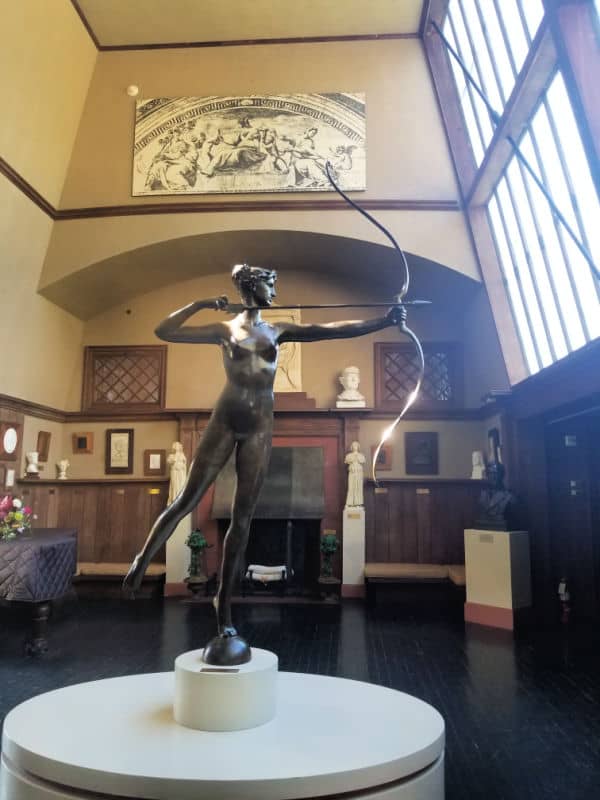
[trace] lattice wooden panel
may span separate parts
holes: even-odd
[[[143,347],[87,347],[85,356],[83,410],[115,408],[132,410],[164,407],[164,392],[166,372],[166,346],[147,346]]]
[[[379,343],[375,345],[376,369],[376,407],[381,408],[402,408],[410,392],[414,391],[419,371],[419,362],[414,348],[403,344]],[[424,345],[425,361],[425,374],[416,406],[424,408],[455,408],[462,400],[461,371],[458,366],[456,347],[452,344],[428,344]]]

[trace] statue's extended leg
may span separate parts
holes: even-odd
[[[245,552],[252,518],[258,497],[268,466],[271,444],[271,431],[257,434],[239,443],[236,454],[237,487],[232,510],[232,519],[224,541],[219,587],[215,601],[219,636],[206,647],[204,658],[207,662],[223,665],[245,663],[250,657],[250,649],[233,627],[231,613],[231,598],[233,590]]]
[[[142,549],[135,558],[123,582],[123,588],[135,592],[140,586],[145,572],[153,557],[166,542],[182,519],[193,510],[213,482],[232,451],[234,444],[233,433],[221,425],[209,423],[199,445],[184,486],[180,494],[157,518]]]

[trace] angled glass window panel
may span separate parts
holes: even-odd
[[[517,4],[517,0],[502,0],[497,5],[501,14],[503,22],[507,32],[508,41],[516,66],[517,70],[520,70],[526,58],[529,48],[528,36],[521,17]]]
[[[517,0],[521,10],[522,16],[524,18],[527,33],[530,40],[534,38],[536,33],[543,18],[544,12],[543,4],[542,0]]]
[[[483,15],[489,41],[492,49],[498,75],[500,80],[501,88],[504,100],[503,105],[511,93],[515,83],[515,75],[502,33],[495,8],[491,5],[486,4]]]
[[[567,254],[574,274],[579,285],[589,285],[590,289],[581,293],[580,298],[589,332],[590,341],[600,336],[600,305],[597,292],[591,284],[594,280],[588,264],[586,260],[571,239],[567,239],[566,244]]]
[[[512,259],[505,233],[504,227],[497,203],[496,195],[493,195],[488,205],[488,215],[501,267],[505,280],[511,308],[525,359],[530,373],[534,373],[539,370],[540,366],[531,334],[526,312],[523,304],[521,291],[513,267]]]
[[[600,267],[600,203],[592,179],[573,111],[567,94],[562,75],[558,73],[547,91],[547,99],[553,116],[557,123],[557,131],[576,199],[586,245],[589,249],[596,265]]]
[[[532,334],[535,340],[543,367],[553,362],[534,285],[515,212],[513,200],[507,181],[504,177],[499,183],[497,189],[497,197],[506,225],[506,234],[515,257],[516,261],[515,269],[518,273],[524,302],[531,322]]]
[[[559,228],[560,223],[554,218],[547,200],[528,175],[527,178],[530,189],[530,195],[542,237],[551,274],[562,313],[562,317],[571,349],[576,349],[586,343],[586,337],[581,322],[583,311],[577,292],[577,286],[567,267],[566,260],[566,250],[564,246],[565,232]],[[523,154],[538,174],[543,174],[537,156],[537,151],[530,133],[526,133],[520,144]]]
[[[531,128],[534,133],[540,151],[540,155],[546,178],[544,182],[555,203],[568,222],[571,227],[577,228],[577,223],[565,174],[561,165],[560,155],[558,151],[546,109],[542,103],[531,122]]]
[[[520,233],[529,256],[529,264],[533,286],[543,317],[546,335],[550,344],[553,360],[560,358],[567,354],[568,350],[562,330],[563,326],[557,308],[557,298],[552,287],[545,260],[537,233],[536,224],[537,220],[533,216],[528,194],[528,189],[525,185],[517,159],[513,158],[508,168],[506,178],[511,190],[511,194],[520,225]]]
[[[448,53],[449,62],[453,73],[468,134],[474,154],[477,165],[481,163],[485,153],[484,140],[483,135],[478,126],[478,122],[476,118],[469,91],[463,71],[453,57]],[[451,26],[447,26],[447,29],[443,32],[452,46],[456,51],[457,46]]]
[[[494,71],[494,66],[491,59],[492,57],[482,29],[480,16],[477,10],[477,5],[481,6],[480,0],[460,0],[464,18],[472,43],[480,86],[495,111],[501,113],[504,107],[504,101],[501,95],[501,90]]]
[[[457,5],[457,13],[446,17],[453,31],[458,53],[465,66],[481,90],[482,88],[469,40],[464,24],[460,9]],[[487,148],[492,138],[494,130],[486,106],[475,90],[471,88],[470,95],[474,110],[483,139],[484,146]]]

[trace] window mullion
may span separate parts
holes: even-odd
[[[498,0],[493,0],[494,7],[504,42],[505,47],[515,79],[517,78],[519,72],[516,66],[516,63],[511,48],[507,30],[501,13],[499,7]]]
[[[479,2],[475,2],[475,6],[483,36],[485,41],[491,65],[498,88],[499,95],[501,99],[503,106],[506,106],[506,97],[498,69],[498,65],[494,56],[494,52],[490,42],[488,29]]]

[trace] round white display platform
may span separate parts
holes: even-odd
[[[181,726],[173,719],[174,673],[160,673],[117,678],[76,685],[37,696],[13,709],[6,718],[3,731],[0,800],[70,800],[104,798],[176,798],[180,800],[275,800],[324,797],[353,792],[352,798],[396,800],[443,800],[443,775],[444,723],[439,713],[426,703],[403,693],[365,683],[314,675],[279,672],[276,718],[260,727],[234,732],[204,732]]]
[[[252,728],[272,720],[276,713],[278,657],[273,653],[259,648],[251,648],[252,657],[250,661],[235,667],[216,667],[202,661],[203,650],[188,651],[175,659],[175,677],[174,718],[179,724],[202,731],[231,731]]]

